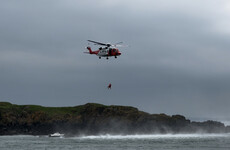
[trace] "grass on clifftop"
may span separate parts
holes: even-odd
[[[43,112],[49,115],[49,116],[60,115],[71,114],[75,114],[75,115],[81,112],[84,108],[88,106],[91,107],[107,107],[107,106],[100,104],[93,103],[89,103],[84,105],[81,105],[73,107],[45,107],[37,105],[18,105],[12,104],[8,102],[0,102],[0,113],[20,113],[24,111],[25,112],[33,113],[36,112]]]

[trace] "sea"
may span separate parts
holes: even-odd
[[[230,134],[167,134],[159,135],[153,134],[155,135],[109,135],[89,136],[67,137],[60,137],[36,136],[21,135],[13,136],[0,136],[0,150],[79,150],[140,150],[220,150],[230,150]]]

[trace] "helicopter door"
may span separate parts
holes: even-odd
[[[109,51],[109,55],[112,55],[112,49],[110,47]]]

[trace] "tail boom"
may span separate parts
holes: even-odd
[[[92,51],[91,47],[87,47],[87,49],[90,51],[87,53],[92,54],[96,54],[97,55],[99,51],[100,50],[96,51]]]

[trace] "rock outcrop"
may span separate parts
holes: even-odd
[[[45,107],[34,105],[16,105],[5,102],[0,102],[0,135],[15,135],[19,134],[34,135],[45,135],[56,132],[64,133],[67,135],[79,135],[116,134],[142,134],[165,133],[194,133],[198,132],[209,133],[222,133],[230,131],[229,127],[225,127],[223,123],[214,121],[196,122],[192,122],[184,117],[185,116],[177,115],[169,116],[165,114],[151,114],[138,110],[137,108],[124,106],[107,106],[93,103],[72,107]]]

